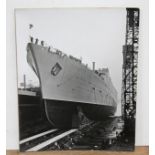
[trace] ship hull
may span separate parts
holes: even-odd
[[[63,56],[53,52],[49,52],[47,47],[42,46],[29,43],[27,47],[27,60],[31,67],[38,77],[40,82],[42,97],[44,99],[45,103],[46,114],[48,119],[53,126],[60,128],[66,128],[73,127],[73,117],[77,112],[77,105],[81,105],[80,106],[86,116],[92,120],[102,120],[114,114],[116,110],[117,102],[117,94],[110,81],[110,78],[105,78],[103,79],[100,77],[93,71],[89,69],[83,64],[74,60],[67,56]]]
[[[79,125],[78,112],[77,107],[80,107],[83,112],[87,118],[91,119],[89,120],[101,121],[105,120],[110,116],[111,116],[115,113],[116,109],[116,107],[108,106],[104,106],[88,104],[85,104],[77,102],[62,101],[56,100],[45,100],[45,107],[46,115],[50,123],[57,128],[77,128]]]
[[[117,96],[112,93],[113,88],[109,89],[111,86],[106,79],[104,80],[91,70],[89,69],[84,65],[71,59],[67,56],[63,56],[63,57],[55,53],[52,53],[48,52],[48,48],[33,44],[28,44],[29,49],[28,52],[28,56],[27,54],[29,61],[29,65],[30,63],[33,70],[34,70],[40,81],[42,96],[45,99],[69,101],[84,103],[88,103],[93,104],[115,106],[117,101],[116,97]]]

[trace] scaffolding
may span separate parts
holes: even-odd
[[[125,130],[129,132],[129,128],[134,130],[135,133],[135,127],[134,129],[135,123],[136,106],[137,86],[137,72],[138,56],[138,52],[139,32],[139,9],[137,8],[127,8],[126,25],[126,37],[125,44],[123,47],[123,61],[122,84],[122,115],[124,119],[125,125]],[[133,127],[130,126],[132,125]]]

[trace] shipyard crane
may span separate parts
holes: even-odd
[[[137,8],[127,8],[126,11],[127,11],[126,22],[126,33],[125,44],[123,47],[123,57],[122,76],[122,115],[125,123],[124,126],[124,132],[126,135],[134,138],[135,136],[135,118],[136,110],[137,82],[137,72],[138,56],[139,30],[139,9]]]

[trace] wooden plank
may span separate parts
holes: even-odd
[[[134,152],[127,152],[119,151],[121,152],[109,151],[45,151],[29,152],[20,152],[16,150],[8,150],[6,151],[6,155],[73,155],[71,154],[78,155],[149,155],[149,146],[138,146],[136,147]]]
[[[65,132],[55,137],[48,140],[37,145],[32,148],[31,148],[26,151],[36,151],[41,149],[49,145],[50,144],[51,144],[59,140],[72,133],[78,130],[76,129],[72,129],[70,130]]]
[[[52,133],[58,130],[56,129],[51,129],[53,130],[49,130],[45,132],[38,134],[28,138],[21,140],[19,144],[23,144],[24,143],[32,140],[40,137],[46,135],[50,133]]]

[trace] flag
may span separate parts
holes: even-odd
[[[33,24],[29,24],[29,29],[33,28]]]

